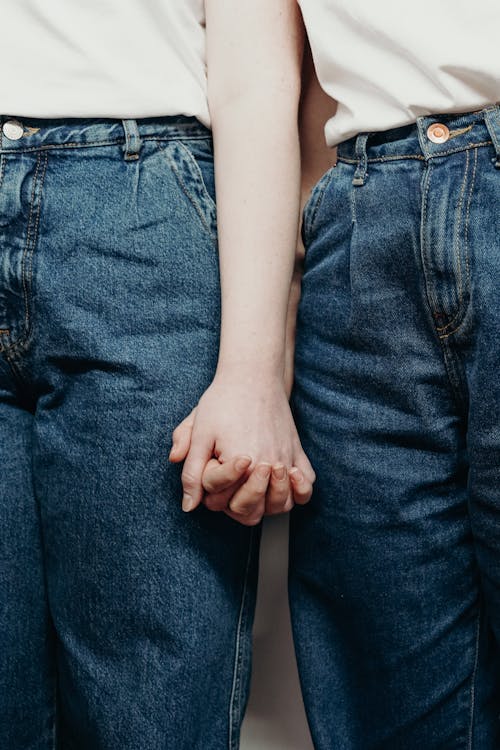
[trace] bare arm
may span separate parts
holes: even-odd
[[[303,38],[301,19],[295,0],[257,0],[239,5],[232,0],[206,0],[209,97],[214,139],[222,298],[222,322],[219,361],[215,379],[198,404],[194,418],[191,444],[183,471],[184,509],[194,509],[202,499],[201,474],[213,455],[224,464],[235,455],[249,455],[253,465],[267,463],[267,485],[272,465],[297,466],[312,480],[315,476],[302,450],[288,404],[284,383],[286,318],[295,251],[300,199],[300,152],[297,123]],[[266,510],[265,495],[251,509],[243,487],[232,499],[230,509],[247,517],[253,508],[252,522],[256,522]],[[284,507],[290,499],[290,490],[280,496],[279,504]]]
[[[232,0],[206,0],[209,103],[212,120],[215,155],[222,298],[222,322],[219,367],[242,369],[242,365],[271,377],[282,377],[284,364],[284,336],[288,291],[293,269],[293,256],[299,211],[300,154],[297,124],[303,39],[297,4],[288,0],[254,0],[250,3],[236,3]]]

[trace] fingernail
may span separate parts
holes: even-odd
[[[246,456],[245,457],[241,457],[236,461],[235,466],[236,470],[238,471],[242,471],[247,468],[251,463],[253,458]]]
[[[290,475],[294,480],[294,481],[298,483],[303,481],[303,476],[301,472],[298,468],[295,467],[291,469],[289,473]]]
[[[257,474],[260,478],[265,479],[269,478],[271,471],[271,465],[267,464],[263,464],[257,467]]]
[[[278,466],[274,466],[272,472],[273,470],[273,475],[275,479],[279,480],[283,480],[285,478],[286,474],[286,468],[283,464]]]
[[[188,512],[192,510],[194,506],[194,501],[192,497],[186,494],[184,494],[182,501],[182,508],[184,512]]]
[[[285,511],[283,512],[288,512],[294,507],[294,503],[293,499],[288,499],[283,509]]]

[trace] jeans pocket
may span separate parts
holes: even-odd
[[[335,165],[325,172],[319,180],[314,186],[306,203],[303,210],[302,223],[302,236],[304,247],[306,252],[311,241],[316,222],[317,215],[327,188],[331,181],[337,166]]]
[[[215,241],[217,237],[217,225],[213,160],[211,147],[208,142],[195,140],[191,141],[173,140],[162,146],[162,150],[183,192],[191,204],[208,234]]]

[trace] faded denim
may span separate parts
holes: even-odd
[[[303,445],[318,475],[312,503],[292,512],[290,590],[294,634],[306,707],[317,750],[487,750],[499,749],[500,518],[500,109],[492,105],[481,112],[420,118],[416,124],[382,133],[362,134],[340,145],[338,162],[317,184],[304,213],[306,256],[298,325],[294,406]],[[451,131],[445,143],[431,142],[426,131],[438,121]]]
[[[217,359],[220,307],[212,145],[209,131],[191,118],[159,118],[139,120],[37,120],[20,117],[22,137],[0,140],[0,636],[0,747],[5,750],[236,750],[248,686],[250,662],[250,632],[255,592],[258,533],[203,508],[190,515],[181,511],[180,467],[168,464],[171,430],[189,412],[212,379]]]

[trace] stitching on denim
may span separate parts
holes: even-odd
[[[355,224],[357,220],[356,201],[357,200],[356,195],[357,191],[355,185],[351,183],[350,194],[350,198],[351,220],[351,224]]]
[[[327,188],[331,182],[335,170],[335,166],[331,166],[322,176],[313,188],[309,197],[303,209],[305,239],[307,244],[314,230],[316,218]]]
[[[437,299],[435,298],[433,286],[429,277],[428,270],[430,266],[428,259],[427,246],[428,245],[426,233],[428,199],[430,188],[431,178],[434,167],[431,163],[426,163],[427,170],[424,175],[425,184],[422,198],[421,221],[420,233],[421,237],[421,255],[425,284],[426,293],[429,306],[431,310],[431,314],[435,313],[438,309]]]
[[[473,149],[492,145],[492,141],[489,140],[467,145],[463,147],[459,147],[445,151],[431,154],[428,158],[431,159],[449,155],[463,151],[467,151]],[[368,163],[377,163],[389,161],[411,159],[426,161],[428,159],[424,156],[419,154],[401,154],[397,155],[390,155],[379,157],[368,158]],[[352,164],[357,164],[357,160],[339,155],[337,160]]]
[[[124,145],[125,141],[123,137],[116,139],[102,140],[83,142],[71,142],[59,144],[55,143],[41,144],[37,146],[20,148],[0,149],[0,153],[7,154],[27,153],[54,149],[77,148],[83,148],[97,146]],[[211,137],[203,134],[198,135],[183,133],[173,135],[143,136],[142,141],[165,141],[204,140],[210,141]]]
[[[190,150],[181,141],[177,146],[182,150],[185,162],[189,167],[191,175],[201,188],[204,198],[207,203],[206,209],[201,205],[200,201],[186,183],[183,176],[176,159],[169,152],[168,147],[163,150],[182,190],[194,208],[202,223],[212,240],[216,240],[217,236],[216,221],[216,205],[207,188],[200,168]]]
[[[42,189],[48,161],[48,157],[45,153],[43,159],[39,157],[39,162],[42,162],[42,167],[40,175],[39,196],[36,208],[35,226],[32,228],[31,223],[31,219],[35,197],[35,193],[38,188],[37,174],[35,174],[34,181],[28,226],[28,231],[25,250],[23,254],[22,267],[23,286],[25,295],[25,305],[26,315],[25,319],[26,327],[26,339],[31,323],[29,313],[29,294],[31,290],[32,280],[33,260],[33,253],[38,233],[41,205]],[[26,279],[26,266],[28,269],[28,274]],[[39,164],[37,164],[37,173],[38,169]]]
[[[423,155],[411,154],[406,155],[395,155],[379,157],[368,158],[367,163],[374,163],[407,159],[419,160],[424,161],[426,160]],[[352,159],[348,157],[338,156],[338,161],[340,161],[349,164],[358,164],[358,159]]]
[[[455,222],[453,242],[453,255],[456,260],[457,265],[458,301],[457,311],[450,321],[448,321],[446,325],[436,328],[437,332],[444,331],[454,325],[457,320],[462,314],[463,290],[460,251],[460,238],[461,222],[463,210],[463,203],[469,170],[469,154],[467,151],[466,156],[466,162],[464,174],[462,182],[457,210],[457,216]]]
[[[476,179],[478,155],[478,149],[474,150],[474,161],[471,179],[468,194],[465,222],[464,225],[464,250],[467,288],[470,288],[470,265],[468,245],[469,239],[469,231],[470,209]],[[465,315],[463,310],[459,310],[452,320],[445,326],[436,329],[442,332],[439,338],[446,338],[457,332],[462,326],[465,319]],[[450,331],[446,330],[454,325],[457,319],[462,313],[462,320]]]
[[[477,171],[478,155],[478,149],[474,149],[474,161],[469,194],[466,212],[466,216],[464,232],[464,238],[465,258],[467,279],[470,290],[470,281],[471,277],[470,270],[469,237],[470,211],[475,184]]]
[[[471,678],[470,695],[470,718],[468,739],[467,746],[467,750],[472,750],[474,721],[475,701],[475,685],[478,668],[479,658],[480,637],[481,623],[481,601],[479,605],[476,630],[475,651],[475,654],[473,670]]]
[[[0,190],[2,187],[4,177],[5,169],[6,158],[6,154],[2,153],[0,153]]]
[[[248,584],[253,548],[253,543],[255,532],[254,528],[251,528],[249,536],[248,550],[244,578],[236,635],[234,666],[233,671],[233,679],[229,705],[229,723],[228,746],[229,750],[237,750],[239,726],[239,721],[235,723],[235,714],[240,711],[241,695],[241,668],[243,656],[243,650],[241,647],[241,636],[245,623],[245,614],[248,589]]]
[[[30,207],[27,227],[27,234],[21,262],[21,272],[25,310],[24,321],[24,331],[17,340],[13,342],[6,348],[4,352],[14,355],[26,348],[30,332],[31,321],[30,316],[30,296],[32,277],[32,261],[34,248],[37,240],[41,206],[42,190],[48,158],[46,154],[40,154],[37,160],[30,200]],[[34,210],[36,190],[39,189],[39,200]],[[28,274],[25,272],[28,267]]]
[[[454,138],[467,132],[471,131],[474,127],[476,123],[474,123],[466,127],[464,127],[449,131],[449,139]]]

